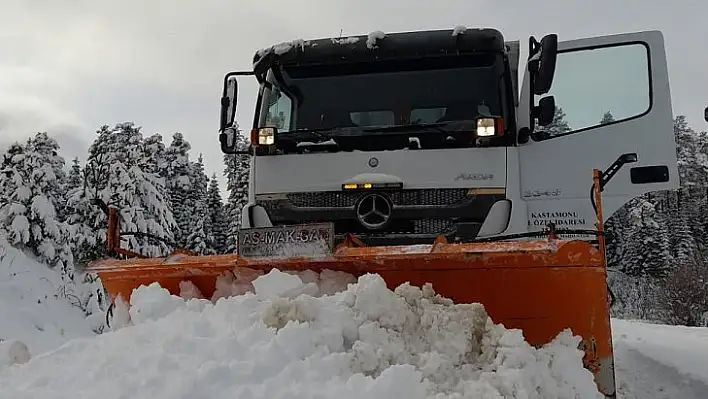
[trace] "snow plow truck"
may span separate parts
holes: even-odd
[[[647,31],[561,41],[553,33],[527,42],[507,41],[499,30],[457,27],[453,29],[292,41],[256,52],[252,70],[225,74],[221,103],[219,142],[224,153],[250,157],[248,204],[243,207],[236,254],[200,256],[184,253],[149,259],[121,247],[120,210],[109,208],[107,246],[113,257],[92,263],[88,271],[98,274],[110,297],[128,300],[134,288],[156,282],[177,296],[181,281],[191,281],[207,296],[214,292],[217,277],[228,271],[239,277],[238,269],[296,271],[329,269],[359,275],[372,272],[381,275],[392,289],[405,282],[419,286],[430,283],[438,294],[460,303],[482,302],[493,321],[521,330],[529,343],[540,347],[566,328],[581,336],[585,367],[593,372],[599,391],[609,398],[616,397],[603,222],[632,198],[651,191],[677,189],[679,181],[666,58],[662,33]],[[236,116],[238,79],[255,77],[259,85],[248,147],[238,146]],[[522,51],[526,53],[522,77],[518,79]]]

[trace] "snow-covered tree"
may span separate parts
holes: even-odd
[[[66,185],[66,190],[67,192],[74,189],[79,188],[83,185],[83,177],[82,175],[83,171],[78,157],[76,157],[72,160],[72,164],[67,176]]]
[[[69,231],[66,224],[59,220],[58,210],[63,208],[64,201],[62,189],[65,181],[64,160],[58,153],[59,144],[45,132],[41,132],[28,139],[24,147],[18,143],[12,144],[4,156],[0,176],[0,227],[5,233],[10,244],[19,248],[29,251],[43,263],[60,271],[63,278],[67,281],[74,281],[73,258],[69,244]]]
[[[89,149],[85,175],[86,185],[85,190],[73,192],[69,201],[77,212],[73,222],[84,226],[74,226],[76,231],[88,235],[77,239],[80,247],[90,246],[94,252],[100,253],[106,234],[106,217],[98,206],[90,206],[93,199],[97,199],[109,206],[118,207],[121,220],[121,231],[136,234],[124,236],[126,242],[124,248],[150,256],[161,256],[172,249],[168,244],[174,241],[173,232],[177,227],[170,209],[164,179],[154,170],[158,163],[155,159],[156,154],[151,150],[154,146],[146,145],[139,127],[130,122],[123,122],[113,127],[103,126],[97,131],[98,136]]]
[[[707,153],[708,141],[705,134],[697,134],[688,124],[684,115],[680,115],[675,118],[673,127],[675,139],[677,144],[677,152],[679,173],[681,185],[685,187],[694,186],[708,186],[708,164],[704,161]]]
[[[148,172],[160,175],[161,177],[166,178],[165,173],[167,167],[165,158],[166,154],[165,155],[166,150],[161,134],[154,134],[145,138],[143,146],[146,155],[145,160],[145,166],[143,169]]]
[[[631,276],[645,276],[660,277],[666,274],[671,263],[671,259],[669,251],[669,237],[666,223],[662,214],[656,212],[655,205],[646,197],[640,197],[631,201],[631,206],[627,221],[629,225],[625,230],[627,246],[623,249],[622,264],[622,271]]]
[[[657,307],[662,313],[663,321],[672,324],[691,326],[706,326],[705,314],[708,310],[708,269],[705,257],[701,254],[695,253],[696,257],[689,259],[684,259],[669,271],[666,277],[660,280],[657,288],[656,303]]]
[[[214,249],[216,253],[226,253],[227,249],[227,234],[229,226],[222,199],[216,174],[213,174],[210,181],[207,194],[208,198],[207,203],[209,222],[209,230],[207,234],[209,246]]]
[[[191,189],[189,150],[192,148],[188,141],[184,138],[183,134],[178,132],[173,135],[173,139],[170,145],[165,151],[164,157],[165,161],[163,171],[169,196],[169,201],[176,222],[178,227],[174,232],[175,242],[178,247],[186,248],[188,246],[187,239],[191,230],[192,213],[187,200]]]
[[[210,246],[208,241],[207,232],[211,229],[208,210],[208,198],[207,194],[208,178],[204,172],[203,157],[200,153],[197,162],[190,162],[190,190],[188,194],[187,201],[191,216],[190,227],[186,240],[186,249],[190,250],[199,254],[212,254],[216,252]]]
[[[548,133],[553,136],[568,132],[572,130],[568,123],[565,119],[566,114],[560,106],[556,106],[554,112],[554,116],[553,120],[550,124],[546,126],[538,127],[538,129],[542,130]]]
[[[606,111],[603,115],[603,116],[599,123],[602,125],[616,121],[610,111]]]
[[[225,174],[227,178],[227,188],[229,195],[226,206],[226,211],[229,224],[227,235],[227,252],[232,252],[236,251],[237,245],[237,233],[240,227],[241,221],[241,211],[248,201],[248,190],[250,167],[250,156],[238,154],[227,154],[224,156],[225,170]],[[242,150],[247,150],[250,145],[242,133],[237,128],[236,145],[237,149]]]

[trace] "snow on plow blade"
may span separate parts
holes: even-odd
[[[368,273],[380,274],[391,290],[405,282],[419,286],[430,283],[438,294],[460,303],[482,303],[492,319],[508,328],[520,328],[530,344],[540,346],[550,341],[562,330],[570,328],[574,334],[582,336],[585,354],[585,366],[595,374],[598,387],[606,394],[614,394],[614,378],[609,313],[603,253],[586,241],[547,240],[479,243],[445,243],[443,239],[431,245],[373,247],[359,247],[355,240],[348,239],[327,254],[319,256],[280,258],[258,257],[246,258],[235,255],[193,256],[179,255],[168,258],[118,260],[106,259],[93,264],[90,271],[97,273],[110,296],[115,299],[119,294],[127,302],[134,288],[156,282],[175,295],[179,295],[181,281],[188,280],[195,284],[207,298],[213,295],[218,275],[231,272],[238,278],[240,270],[256,269],[265,273],[274,268],[284,271],[325,270],[343,271],[358,276]]]

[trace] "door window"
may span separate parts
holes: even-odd
[[[551,90],[547,95],[554,95],[556,105],[554,121],[549,126],[536,126],[536,131],[545,131],[554,137],[581,132],[609,123],[622,121],[638,117],[648,113],[651,107],[651,90],[648,46],[638,43],[634,43],[605,47],[579,49],[558,53],[556,70]]]

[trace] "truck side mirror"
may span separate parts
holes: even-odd
[[[707,123],[708,121],[708,107],[706,107],[704,111],[704,119]]]
[[[221,146],[222,152],[226,154],[250,154],[251,150],[240,150],[235,147],[235,135],[238,134],[238,129],[234,127],[238,91],[237,76],[250,76],[254,75],[254,71],[241,71],[239,72],[231,72],[227,73],[224,79],[221,101],[219,139]]]
[[[532,84],[533,94],[538,95],[546,94],[551,88],[556,67],[557,55],[558,39],[556,34],[550,34],[543,37],[539,43],[534,37],[530,37],[530,56],[528,64],[528,69],[532,76]]]
[[[220,125],[220,131],[224,131],[228,127],[232,125],[235,118],[236,104],[237,101],[238,87],[236,76],[229,74],[227,74],[224,81],[224,85],[221,100]]]
[[[546,126],[552,123],[554,119],[555,111],[555,100],[553,95],[547,96],[539,100],[539,105],[534,107],[533,116],[538,119],[538,126]]]

